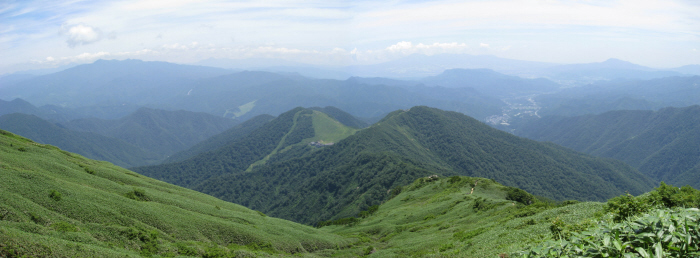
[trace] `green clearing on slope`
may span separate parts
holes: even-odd
[[[318,111],[313,111],[312,117],[312,121],[315,135],[312,138],[306,139],[302,142],[306,143],[314,141],[318,141],[326,143],[334,143],[346,138],[354,133],[358,130],[344,125],[338,121],[332,118],[328,115],[322,112]]]
[[[554,203],[538,201],[533,204],[527,205],[511,199],[518,199],[517,196],[527,196],[523,200],[535,200],[532,196],[521,190],[504,186],[489,179],[454,176],[447,178],[419,178],[411,185],[391,190],[401,192],[379,207],[377,211],[363,219],[356,219],[354,223],[342,225],[324,226],[323,230],[358,239],[360,243],[353,248],[340,251],[339,255],[367,254],[371,252],[370,257],[496,257],[500,254],[508,254],[521,250],[551,237],[550,226],[553,220],[560,220],[572,224],[594,218],[595,213],[603,210],[604,204],[596,202],[565,202],[557,207]]]
[[[336,235],[320,231],[311,227],[267,216],[262,213],[197,192],[148,178],[106,162],[90,160],[76,154],[69,153],[52,146],[39,144],[5,131],[0,131],[0,256],[68,257],[79,256],[92,257],[159,256],[173,256],[177,255],[219,257],[246,256],[272,256],[296,254],[313,256],[312,252],[323,252],[348,245],[350,241]]]

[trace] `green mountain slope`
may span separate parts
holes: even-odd
[[[698,257],[698,243],[697,224],[700,219],[700,191],[687,187],[680,188],[664,184],[645,194],[635,197],[628,194],[612,198],[605,203],[568,201],[557,203],[531,195],[523,190],[504,186],[489,179],[453,176],[448,178],[432,176],[417,179],[413,184],[392,190],[392,198],[378,206],[371,207],[357,216],[322,222],[317,225],[324,230],[360,240],[351,248],[340,250],[335,256],[398,257],[568,257],[679,257]]]
[[[557,199],[604,200],[627,191],[638,194],[652,188],[652,181],[622,162],[585,155],[551,144],[544,144],[518,137],[492,128],[463,114],[424,107],[415,107],[407,111],[396,111],[372,126],[329,146],[308,152],[308,146],[281,147],[250,134],[249,143],[237,142],[235,146],[249,152],[255,151],[253,143],[267,143],[266,148],[257,157],[245,160],[237,157],[248,157],[237,152],[215,151],[190,160],[168,166],[139,168],[138,172],[198,190],[217,197],[295,221],[307,223],[353,215],[370,206],[378,204],[387,198],[389,189],[410,183],[417,178],[436,174],[444,176],[461,175],[484,177],[499,180],[506,185],[519,187],[535,194]],[[258,164],[252,169],[245,165],[276,148],[285,150],[267,158],[264,165]],[[275,129],[264,125],[256,133]],[[210,174],[212,170],[222,171],[217,175]],[[249,173],[240,173],[245,167]],[[236,168],[230,164],[242,164]]]
[[[553,219],[572,224],[594,218],[595,212],[602,212],[604,204],[595,202],[579,203],[557,207],[551,203],[540,202],[524,191],[504,186],[489,179],[454,176],[447,178],[419,178],[412,184],[402,187],[400,192],[389,200],[377,207],[375,211],[365,212],[363,217],[334,221],[335,225],[324,226],[323,230],[349,237],[354,237],[364,240],[351,249],[340,251],[347,254],[359,254],[372,253],[367,257],[496,257],[500,254],[509,254],[526,248],[552,235],[550,229]],[[522,196],[525,204],[514,200],[516,196]]]
[[[162,156],[162,158],[188,148],[235,125],[236,121],[231,119],[214,116],[209,114],[179,110],[180,111],[169,111],[145,108],[141,108],[128,116],[115,120],[105,120],[93,118],[74,120],[61,124],[72,130],[91,132],[123,140],[146,150]]]
[[[517,129],[516,134],[533,139],[543,141],[550,141],[572,149],[598,156],[614,158],[625,162],[654,179],[680,185],[690,184],[694,187],[700,187],[700,180],[696,179],[700,168],[700,109],[699,105],[682,108],[667,108],[656,111],[613,111],[597,115],[590,115],[574,117],[547,117],[527,123]]]
[[[309,109],[320,111],[330,116],[334,119],[343,124],[350,127],[358,129],[365,128],[370,125],[359,119],[344,111],[332,106],[328,106],[323,108],[317,107],[313,107]]]
[[[336,142],[353,134],[356,130],[340,123],[324,113],[310,109],[296,108],[283,114],[254,130],[240,139],[212,151],[202,153],[180,162],[145,167],[133,168],[139,173],[187,187],[193,187],[208,179],[227,174],[242,174],[254,167],[263,165],[272,160],[276,160],[282,157],[293,156],[316,150],[316,148],[308,145],[312,142],[318,142],[327,144]]]
[[[336,235],[322,232],[310,227],[266,216],[261,213],[200,193],[142,176],[111,164],[87,159],[49,145],[39,144],[5,131],[0,131],[0,217],[0,257],[114,257],[159,255],[172,257],[178,255],[218,257],[225,256],[272,256],[298,254],[342,247],[350,242]]]
[[[0,116],[0,128],[33,140],[38,143],[55,145],[67,151],[74,152],[92,159],[102,160],[111,162],[118,166],[127,167],[140,166],[153,164],[160,159],[159,155],[154,154],[119,139],[103,136],[95,133],[74,131],[63,128],[33,115],[16,113]]]
[[[214,150],[224,146],[229,145],[246,136],[254,130],[275,118],[270,115],[260,115],[250,119],[227,130],[211,137],[197,144],[186,150],[174,154],[167,158],[163,163],[171,163],[181,161],[202,153]]]

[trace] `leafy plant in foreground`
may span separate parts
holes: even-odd
[[[515,257],[659,257],[698,257],[700,253],[700,211],[696,208],[678,208],[676,209],[662,209],[656,210],[634,220],[630,221],[603,223],[586,231],[578,233],[573,231],[568,239],[551,240],[525,251],[514,254]]]

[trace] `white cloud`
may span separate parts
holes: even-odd
[[[431,55],[446,53],[464,53],[468,51],[469,47],[464,43],[459,43],[455,42],[449,43],[441,43],[437,42],[432,44],[427,44],[419,43],[414,45],[412,42],[402,41],[397,43],[386,48],[385,50],[391,53],[399,53],[404,55],[408,55],[416,53]]]
[[[66,41],[69,47],[73,48],[79,45],[84,45],[93,43],[98,41],[102,39],[102,32],[97,28],[89,26],[82,24],[76,25],[63,25],[61,28],[61,33],[69,38]],[[116,37],[115,35],[111,37]]]
[[[485,48],[489,48],[489,44],[484,43],[480,43],[480,47]]]

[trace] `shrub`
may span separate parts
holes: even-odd
[[[528,205],[534,203],[537,199],[532,195],[521,189],[513,187],[507,187],[506,191],[507,193],[506,199],[509,200],[516,201],[523,204]]]
[[[191,247],[184,243],[180,242],[179,242],[174,245],[178,248],[178,254],[188,256],[198,256],[198,254],[197,250],[193,247]]]
[[[369,247],[365,248],[363,255],[367,256],[368,255],[374,253],[374,247],[372,246],[367,246]]]
[[[146,194],[144,190],[142,189],[137,188],[133,188],[133,190],[125,194],[125,197],[135,200],[140,201],[149,201],[149,199]]]
[[[54,223],[50,226],[56,230],[56,231],[67,232],[77,232],[79,231],[77,227],[74,225],[67,222],[62,221],[58,221],[60,222]]]
[[[62,194],[59,192],[55,190],[51,190],[50,195],[49,193],[49,197],[55,201],[60,201],[62,198]]]
[[[654,190],[649,196],[647,201],[652,205],[662,205],[669,208],[674,207],[699,207],[700,203],[700,191],[696,190],[689,186],[686,186],[679,188],[661,182],[659,187]]]
[[[619,196],[613,198],[608,201],[605,207],[605,211],[613,214],[613,219],[615,222],[619,222],[628,218],[642,213],[647,211],[652,207],[649,203],[644,200],[640,198],[636,198],[628,193],[628,194]]]

